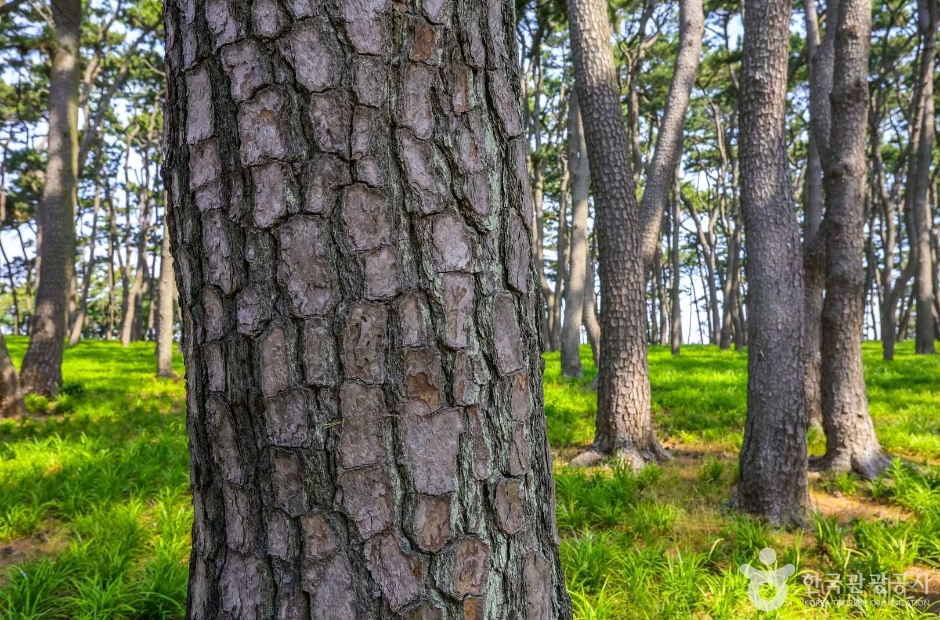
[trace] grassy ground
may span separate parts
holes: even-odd
[[[812,493],[817,512],[804,531],[779,531],[725,509],[734,483],[746,405],[746,356],[709,347],[686,347],[678,359],[661,347],[650,351],[651,379],[657,427],[675,459],[638,475],[605,467],[585,472],[560,466],[592,440],[596,397],[586,387],[594,371],[585,349],[586,377],[575,382],[560,378],[558,355],[547,355],[545,398],[551,443],[556,453],[559,525],[563,535],[563,559],[578,618],[776,618],[919,617],[940,588],[940,359],[916,359],[904,344],[894,364],[881,363],[876,343],[865,348],[869,396],[878,434],[886,448],[901,458],[884,479],[867,484],[848,476],[814,479]],[[47,414],[24,422],[0,422],[0,618],[178,618],[184,604],[190,520],[183,382],[154,379],[152,345],[141,345],[125,350],[111,343],[85,342],[66,353],[66,394],[53,403],[32,399],[30,409]],[[769,614],[758,613],[747,599],[748,580],[737,569],[745,562],[759,567],[758,551],[768,545],[777,551],[777,565],[795,564],[784,606]],[[901,574],[929,590],[918,604],[889,593]],[[18,360],[25,350],[25,339],[8,338],[11,353]],[[881,595],[869,578],[886,574],[889,592]],[[849,580],[863,576],[862,595],[849,594]],[[822,438],[814,432],[810,450],[821,452]],[[907,587],[903,594],[923,597],[923,587]]]

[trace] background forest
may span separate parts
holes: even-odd
[[[650,441],[627,454],[604,445],[596,416],[615,380],[600,381],[601,351],[614,336],[603,332],[602,276],[618,291],[635,285],[604,269],[601,236],[621,227],[597,208],[619,180],[586,155],[599,149],[591,119],[598,108],[574,83],[590,41],[574,36],[564,2],[515,2],[515,36],[521,68],[521,118],[534,212],[529,231],[541,302],[538,312],[545,361],[544,406],[554,463],[561,562],[576,618],[758,618],[739,567],[772,546],[779,565],[795,565],[785,605],[765,617],[921,617],[937,613],[940,582],[940,361],[933,355],[940,330],[940,230],[934,82],[938,7],[930,1],[874,0],[872,11],[861,182],[861,322],[851,336],[861,349],[875,458],[809,473],[809,511],[796,529],[790,508],[748,506],[749,462],[749,335],[765,333],[753,324],[751,258],[758,244],[745,231],[761,222],[746,210],[741,171],[753,164],[742,141],[742,115],[746,115],[743,3],[693,0],[674,2],[610,0],[607,4],[617,91],[629,161],[622,167],[636,210],[638,268],[626,276],[642,280],[648,383]],[[0,8],[0,372],[24,386],[23,405],[10,399],[9,382],[0,392],[0,431],[0,618],[177,618],[185,613],[192,521],[183,360],[178,348],[184,320],[177,298],[162,168],[172,135],[163,125],[168,96],[163,3],[155,1],[6,0]],[[840,286],[830,259],[846,221],[824,216],[833,190],[829,163],[839,147],[839,79],[851,59],[835,33],[835,2],[803,1],[790,14],[784,118],[786,203],[798,216],[800,239],[804,297],[793,302],[806,319],[805,431],[812,467],[834,435],[825,412],[823,289]],[[65,291],[65,358],[57,372],[38,378],[23,362],[30,338],[43,333],[42,262],[64,264],[68,278],[45,286]],[[51,129],[64,121],[77,130],[75,143],[64,150]],[[55,223],[39,207],[55,198],[71,208]],[[78,95],[62,100],[54,81],[68,73]],[[207,28],[220,37],[229,26],[221,19]],[[62,60],[72,38],[74,65]]]

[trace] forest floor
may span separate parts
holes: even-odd
[[[587,388],[594,373],[588,349],[583,349],[584,379],[561,379],[558,354],[546,355],[545,399],[549,436],[555,455],[559,528],[562,534],[562,556],[577,618],[919,618],[940,605],[940,357],[915,359],[909,342],[901,345],[895,363],[881,362],[879,343],[865,343],[865,367],[871,409],[881,443],[897,459],[885,478],[866,483],[851,476],[812,477],[814,511],[804,530],[778,530],[726,508],[733,491],[746,408],[746,354],[688,345],[677,359],[661,346],[650,349],[650,373],[657,431],[675,458],[636,475],[613,467],[572,471],[563,464],[592,441],[596,395]],[[123,350],[117,343],[84,342],[66,352],[64,393],[54,402],[29,399],[30,419],[0,422],[0,619],[15,620],[30,618],[177,618],[185,602],[191,513],[182,380],[154,379],[153,344],[139,344]],[[776,550],[778,567],[793,563],[785,604],[773,613],[758,612],[748,599],[748,580],[738,569],[745,562],[759,568],[758,552],[766,546]],[[25,338],[7,338],[12,355],[18,362],[26,348]],[[811,453],[822,453],[824,438],[815,429],[810,436]]]

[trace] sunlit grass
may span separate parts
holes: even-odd
[[[910,618],[922,616],[922,608],[884,606],[874,597],[862,598],[856,610],[834,604],[820,608],[807,607],[802,599],[812,596],[801,579],[814,573],[903,572],[913,565],[933,576],[932,591],[940,589],[940,447],[940,359],[919,357],[903,342],[893,363],[883,363],[876,342],[864,345],[870,407],[880,439],[892,454],[901,458],[883,478],[869,483],[847,475],[814,479],[813,495],[847,503],[845,514],[831,508],[810,517],[805,531],[780,531],[726,508],[738,475],[737,457],[746,411],[746,354],[690,345],[675,359],[664,346],[650,349],[650,376],[657,433],[676,455],[672,461],[637,474],[619,468],[571,469],[563,464],[593,439],[597,396],[588,388],[595,372],[588,347],[581,349],[586,376],[576,380],[562,379],[558,354],[546,354],[545,403],[550,441],[556,453],[557,511],[563,563],[577,618],[581,620],[639,618]],[[0,421],[0,618],[180,618],[184,608],[192,516],[182,380],[157,380],[151,343],[123,349],[115,343],[86,342],[66,352],[64,395],[54,401],[29,404],[39,415],[24,421]],[[767,545],[777,550],[777,566],[793,563],[798,573],[788,581],[787,604],[769,615],[757,612],[747,598],[748,580],[738,570],[740,563],[758,564],[757,553]],[[27,345],[24,338],[7,338],[13,357],[19,361]],[[817,453],[825,444],[815,431],[810,444]],[[873,516],[878,509],[892,516]]]
[[[0,577],[0,617],[6,620],[36,618],[181,618],[186,587],[191,520],[187,446],[183,406],[185,390],[181,381],[156,379],[152,345],[143,344],[124,349],[114,343],[84,342],[66,352],[64,395],[42,407],[46,416],[0,423],[0,554],[5,547],[23,556]],[[27,344],[24,338],[7,338],[12,356],[20,360]],[[177,360],[177,372],[182,373],[181,359]]]

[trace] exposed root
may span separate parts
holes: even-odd
[[[837,457],[828,453],[822,456],[809,458],[809,471],[832,474],[847,473],[851,472],[856,474],[865,480],[873,480],[879,477],[891,465],[891,458],[879,450],[862,455],[855,454],[849,458],[841,455]]]
[[[570,467],[590,467],[598,465],[608,459],[637,471],[649,465],[660,463],[672,459],[671,454],[652,436],[643,449],[639,449],[633,444],[618,445],[608,454],[604,452],[596,445],[576,457],[569,462]]]

